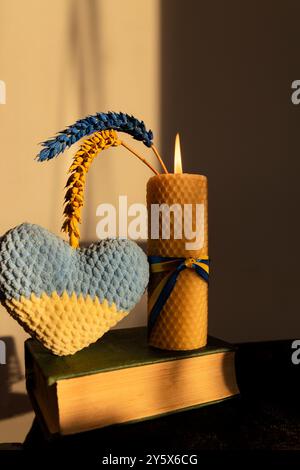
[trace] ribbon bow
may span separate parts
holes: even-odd
[[[180,272],[186,269],[192,269],[203,279],[208,283],[209,275],[209,260],[208,256],[204,256],[200,259],[190,257],[188,258],[174,258],[154,256],[150,256],[149,259],[151,273],[159,273],[166,272],[166,274],[154,290],[149,299],[148,304],[149,317],[148,322],[148,334],[150,334],[158,318],[165,303],[169,297],[174,287]]]

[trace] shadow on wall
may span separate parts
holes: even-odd
[[[80,0],[74,0],[70,6],[69,39],[69,52],[72,59],[72,66],[76,80],[79,116],[82,118],[88,114],[93,114],[101,108],[105,96],[105,92],[103,82],[103,72],[101,68],[104,61],[103,52],[101,25],[101,3],[97,0],[87,0],[83,2]],[[85,239],[88,232],[88,227],[93,226],[94,222],[93,214],[91,210],[85,210],[83,219],[84,223],[81,228],[82,240]],[[89,181],[85,188],[85,206],[88,206],[92,198],[92,194],[95,189],[90,174]],[[114,188],[114,178],[110,178],[110,188],[112,192]]]
[[[24,378],[21,373],[20,363],[16,351],[14,337],[0,337],[0,344],[6,346],[1,348],[0,380],[0,420],[9,418],[32,411],[32,407],[26,394],[20,393],[16,393],[12,391],[12,386]]]
[[[290,98],[291,82],[300,76],[298,47],[300,2],[247,1],[231,0],[224,2],[200,2],[196,0],[186,0],[184,7],[179,0],[166,0],[161,3],[162,12],[161,23],[162,53],[161,62],[162,83],[161,102],[163,156],[172,172],[175,132],[180,131],[184,172],[206,174],[209,180],[209,226],[211,269],[209,329],[211,334],[233,342],[290,338],[300,334],[298,281],[299,277],[296,255],[298,249],[300,187],[299,182],[300,160],[299,124],[300,108],[293,105]],[[277,256],[284,253],[281,263]]]

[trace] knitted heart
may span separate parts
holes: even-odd
[[[0,293],[2,301],[11,314],[30,334],[34,336],[47,348],[57,355],[72,354],[96,341],[110,328],[127,315],[140,299],[148,283],[148,265],[146,255],[134,242],[123,239],[107,239],[94,243],[87,248],[73,249],[63,240],[38,225],[22,224],[6,233],[0,240]]]

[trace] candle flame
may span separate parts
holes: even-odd
[[[182,168],[181,149],[180,146],[180,140],[179,133],[176,134],[175,143],[174,162],[174,173],[178,174],[182,174],[183,173]]]

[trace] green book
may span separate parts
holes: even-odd
[[[236,382],[234,362],[234,348],[220,340],[210,337],[205,348],[189,351],[166,351],[157,349],[147,345],[147,329],[143,327],[111,330],[100,340],[72,356],[59,357],[50,353],[37,340],[29,339],[25,344],[26,380],[28,392],[37,413],[42,418],[50,433],[70,434],[114,424],[148,418],[226,399],[239,393]]]

